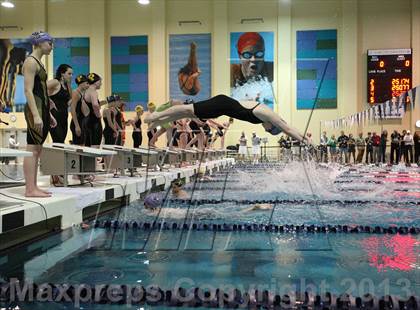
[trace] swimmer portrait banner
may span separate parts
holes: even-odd
[[[230,80],[231,96],[238,100],[256,100],[265,104],[272,109],[274,109],[273,79],[274,57],[274,32],[232,32],[230,36],[230,72],[231,76]]]
[[[169,36],[169,50],[170,72],[169,78],[170,92],[170,98],[182,100],[191,99],[195,101],[200,101],[205,100],[211,97],[211,34],[178,34]]]
[[[28,39],[0,39],[0,103],[1,107],[7,107],[12,108],[13,111],[18,112],[22,112],[26,103],[26,98],[24,94],[24,81],[22,71],[22,67],[25,59],[32,51],[32,46]]]
[[[134,111],[137,105],[141,105],[146,109],[148,101],[148,37],[144,35],[142,36],[117,36],[111,37],[111,77],[112,93],[118,94],[126,103],[125,111]]]
[[[70,65],[73,69],[73,77],[82,74],[87,75],[90,71],[89,53],[90,43],[88,37],[76,37],[74,38],[56,38],[54,41],[53,59],[53,63],[54,73],[60,64],[66,64]],[[73,78],[72,81],[72,89],[78,88]]]

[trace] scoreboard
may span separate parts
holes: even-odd
[[[368,85],[367,86],[368,91],[367,94],[368,102],[371,104],[382,103],[392,99],[392,97],[397,97],[402,93],[412,88],[412,49],[387,49],[385,50],[368,50],[367,56],[368,54],[367,67],[368,71],[367,78]]]

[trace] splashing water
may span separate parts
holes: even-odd
[[[327,167],[318,165],[313,162],[307,162],[303,163],[294,161],[270,170],[261,170],[257,173],[239,169],[237,175],[238,181],[238,185],[248,188],[259,195],[274,195],[280,198],[289,199],[331,199],[335,198],[334,181],[338,175],[342,172],[340,166],[332,167],[334,166]],[[306,170],[309,178],[306,177],[305,168]]]
[[[395,201],[396,197],[390,194],[396,189],[401,188],[401,184],[383,182],[383,184],[367,183],[362,181],[368,179],[363,177],[354,179],[348,184],[335,183],[336,180],[347,175],[352,168],[333,163],[327,164],[320,164],[313,161],[307,161],[303,162],[295,161],[270,169],[261,169],[253,171],[238,169],[235,178],[237,178],[236,186],[240,186],[251,190],[241,192],[242,199],[255,199],[256,194],[259,196],[271,197],[275,196],[279,199],[306,199],[310,200],[314,199],[333,200],[384,200]],[[376,167],[364,167],[365,171],[371,174],[379,169]],[[394,171],[401,171],[401,167],[396,167]],[[361,176],[357,172],[354,176]]]

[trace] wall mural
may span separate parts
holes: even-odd
[[[196,101],[208,99],[211,95],[211,34],[183,34],[181,35],[170,35],[169,41],[170,75],[170,98],[184,100],[190,99]]]
[[[265,104],[272,109],[274,108],[273,80],[274,76],[273,72],[274,68],[274,32],[236,32],[231,34],[231,47],[230,51],[231,75],[230,81],[231,91],[231,96],[238,100],[256,100]]]
[[[112,92],[121,96],[126,103],[125,111],[134,111],[137,105],[141,105],[146,108],[149,96],[148,95],[148,36],[119,36],[117,37],[111,37],[111,64],[112,86]]]
[[[337,108],[337,30],[311,30],[309,31],[297,31],[297,57],[297,109],[312,109],[315,103],[315,109],[332,109]],[[320,91],[316,99],[317,91],[320,85]],[[324,78],[322,77],[326,69]]]

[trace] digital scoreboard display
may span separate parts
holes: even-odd
[[[387,49],[385,50],[368,50],[368,56],[367,67],[368,71],[367,78],[368,85],[367,86],[368,91],[367,94],[368,102],[371,104],[382,103],[392,99],[392,97],[397,97],[402,93],[412,88],[412,49]]]

